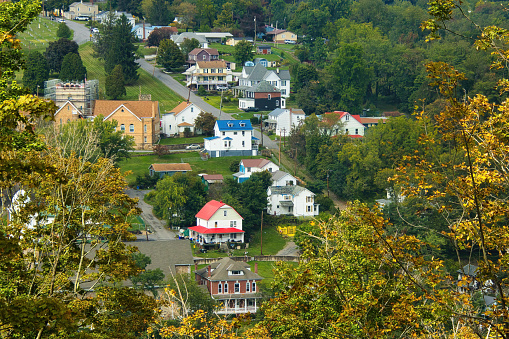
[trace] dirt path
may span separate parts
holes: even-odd
[[[281,250],[275,255],[280,256],[298,256],[300,255],[298,246],[292,241],[289,241],[282,250]]]

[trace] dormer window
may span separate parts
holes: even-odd
[[[232,123],[228,123],[227,126],[229,127],[233,127],[233,124]]]
[[[241,122],[240,125],[240,127],[245,127],[245,123]]]
[[[244,272],[240,270],[231,270],[233,271],[228,271],[228,274],[231,275],[244,275]]]

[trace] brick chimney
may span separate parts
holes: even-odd
[[[198,269],[198,265],[196,261],[194,265],[195,267],[195,273]]]
[[[210,279],[211,275],[211,265],[209,265],[208,268],[208,276]]]
[[[257,275],[258,271],[258,263],[255,263],[254,270],[254,271]]]

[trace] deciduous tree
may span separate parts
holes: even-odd
[[[58,38],[62,38],[71,39],[73,34],[73,33],[66,23],[60,23],[58,26],[57,32],[57,36]]]
[[[185,57],[184,55],[176,43],[171,40],[162,40],[158,49],[157,57],[156,58],[156,62],[160,65],[167,71],[171,72],[178,71],[182,69],[185,62]]]
[[[60,38],[58,41],[49,42],[48,46],[45,52],[43,53],[47,60],[49,67],[52,72],[59,73],[61,69],[62,62],[64,58],[67,54],[72,53],[79,54],[78,49],[78,45],[76,42],[69,40],[65,38]]]
[[[243,66],[245,62],[253,59],[254,54],[253,50],[253,46],[250,42],[246,40],[243,40],[236,44],[234,48],[234,52],[232,54],[237,62],[241,64]]]
[[[193,50],[200,47],[200,44],[198,40],[194,38],[190,39],[183,39],[185,40],[181,43],[180,48],[186,60],[188,59],[188,54]]]
[[[195,128],[198,129],[202,130],[203,134],[208,135],[212,135],[216,120],[217,120],[213,114],[206,112],[201,112],[197,117],[195,120]]]

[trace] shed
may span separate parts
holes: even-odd
[[[163,177],[165,175],[170,175],[170,176],[176,173],[184,173],[192,171],[192,169],[189,163],[167,163],[165,164],[151,164],[149,168],[150,176],[154,176],[154,174],[159,174],[160,177]]]

